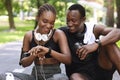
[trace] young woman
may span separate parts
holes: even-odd
[[[54,25],[56,17],[56,12],[55,8],[51,5],[47,4],[45,4],[41,6],[38,11],[37,18],[36,16],[37,25],[35,29],[36,30],[29,31],[25,34],[23,42],[21,57],[20,63],[23,67],[27,67],[31,65],[33,63],[36,65],[33,67],[32,74],[37,80],[45,80],[51,77],[55,74],[61,73],[60,67],[60,63],[70,64],[71,62],[71,57],[70,52],[67,41],[65,34],[61,30],[55,29],[54,30]],[[62,78],[58,79],[60,80],[60,79],[62,80]]]
[[[85,9],[82,5],[78,4],[74,4],[68,8],[67,15],[66,20],[67,18],[67,27],[60,28],[65,32],[65,33],[67,37],[69,43],[68,43],[70,48],[72,57],[72,62],[70,66],[66,65],[66,72],[70,79],[71,80],[112,80],[112,76],[115,70],[117,69],[120,75],[120,49],[115,45],[116,41],[120,40],[120,29],[113,28],[109,28],[102,25],[100,25],[88,23],[85,22],[86,17],[85,14]],[[101,35],[105,37],[100,38]],[[97,50],[98,48],[98,52]]]

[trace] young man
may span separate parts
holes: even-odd
[[[93,24],[89,23],[85,23],[85,19],[86,19],[85,15],[85,11],[84,7],[79,4],[73,4],[73,5],[69,7],[67,14],[67,27],[62,27],[61,30],[63,30],[65,33],[67,37],[68,41],[72,56],[72,64],[70,65],[66,65],[66,72],[70,80],[112,80],[112,76],[115,70],[117,69],[120,75],[120,50],[115,43],[120,39],[120,29],[112,28],[108,28],[102,25]],[[100,37],[101,35],[105,36],[101,38]]]

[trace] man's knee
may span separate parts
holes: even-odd
[[[118,48],[117,50],[117,45],[113,43],[114,44],[110,44],[102,47],[101,48],[99,55],[98,60],[100,67],[102,67],[104,69],[111,70],[113,67],[113,61],[117,58],[114,56],[117,56],[119,52]]]
[[[106,50],[110,50],[116,48],[118,46],[114,43],[112,43],[105,46],[105,48]]]

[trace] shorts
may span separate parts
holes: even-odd
[[[88,77],[89,79],[90,80],[112,80],[113,74],[115,72],[115,68],[114,68],[110,70],[106,70],[100,67],[98,63],[98,60],[97,59],[90,62],[85,63],[87,64],[73,64],[70,66],[66,65],[66,72],[69,78],[71,74],[75,73],[79,73],[84,75]]]
[[[53,65],[45,65],[43,66],[43,70],[41,70],[41,66],[37,65],[33,67],[32,71],[32,75],[36,78],[36,75],[38,79],[41,80],[47,79],[53,77],[54,74],[58,74],[61,73],[60,65],[59,64],[55,64]],[[44,74],[45,74],[45,75],[44,76]]]

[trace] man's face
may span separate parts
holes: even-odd
[[[73,33],[79,31],[82,23],[83,22],[83,18],[82,20],[81,15],[78,10],[70,10],[72,11],[68,11],[67,14],[67,26],[68,26],[71,33]]]

